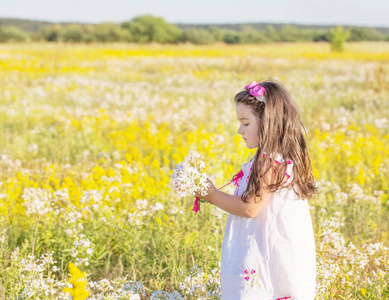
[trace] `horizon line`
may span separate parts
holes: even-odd
[[[334,23],[301,23],[293,21],[278,22],[274,21],[273,22],[267,21],[260,21],[262,22],[254,21],[249,21],[241,22],[237,21],[227,22],[220,22],[216,23],[210,22],[209,23],[203,22],[189,22],[185,23],[181,22],[171,22],[162,17],[165,21],[170,24],[191,25],[199,25],[197,26],[206,25],[212,25],[216,26],[221,25],[232,25],[255,24],[268,24],[291,25],[314,26],[349,26],[364,27],[385,28],[389,29],[389,25],[368,25],[356,24]],[[39,19],[19,17],[0,16],[0,19],[8,19],[28,21],[32,21],[52,23],[68,23],[91,24],[96,24],[108,22],[111,23],[120,23],[127,22],[136,17],[147,15],[152,15],[156,17],[161,17],[153,14],[145,14],[136,16],[128,20],[120,21],[108,21],[108,20],[93,22],[80,21],[72,20],[64,21],[66,20],[56,21],[52,21]]]

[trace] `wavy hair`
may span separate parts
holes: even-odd
[[[307,144],[303,134],[306,130],[302,123],[298,109],[294,102],[292,97],[286,88],[281,84],[273,80],[266,80],[259,83],[259,85],[265,88],[266,103],[259,101],[246,90],[239,92],[234,98],[235,103],[242,103],[250,107],[252,112],[259,120],[259,124],[258,133],[259,141],[257,150],[254,156],[253,166],[247,187],[242,196],[242,201],[247,203],[254,195],[262,201],[261,184],[260,178],[271,168],[275,171],[275,182],[268,184],[268,191],[273,192],[280,189],[293,187],[294,192],[302,199],[315,198],[317,189],[312,171],[310,159],[308,153]],[[293,173],[292,180],[287,184],[283,185],[285,175],[287,167],[287,160],[293,160]],[[269,162],[268,158],[271,153],[280,153],[284,161],[276,167],[275,158]],[[233,178],[237,177],[236,173]],[[265,157],[262,153],[266,153]]]

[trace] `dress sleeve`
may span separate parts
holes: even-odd
[[[286,178],[285,182],[282,184],[286,184],[289,180],[289,183],[292,179],[293,171],[293,161],[291,160],[287,160]]]
[[[287,160],[286,176],[286,180],[281,184],[283,185],[292,180],[293,172],[293,161],[291,160]],[[285,161],[284,160],[280,154],[277,154],[275,158],[276,163],[281,164]],[[272,159],[272,155],[270,155],[270,159]],[[263,157],[264,156],[267,154],[263,153]]]

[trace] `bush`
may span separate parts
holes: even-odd
[[[211,44],[215,42],[215,39],[212,33],[207,30],[201,29],[189,29],[184,32],[182,36],[182,40],[185,42],[186,41],[190,42],[194,44]]]
[[[105,23],[101,23],[95,26],[94,30],[95,32],[95,37],[97,41],[102,42],[117,42],[121,41],[124,42],[128,42],[132,41],[132,36],[130,32],[130,31],[124,29],[119,25],[112,23],[107,22]]]
[[[278,42],[282,40],[279,30],[277,30],[272,26],[270,25],[266,27],[266,29],[265,34],[270,41],[274,42]]]
[[[337,26],[336,29],[331,29],[330,34],[330,36],[331,50],[335,52],[342,52],[344,49],[344,42],[347,41],[350,36],[350,31],[345,31],[342,26]]]
[[[329,32],[322,30],[318,31],[315,31],[313,35],[313,41],[316,42],[321,42],[323,41],[328,42],[330,41]]]
[[[212,34],[215,41],[216,42],[224,41],[223,40],[223,32],[219,27],[215,26],[210,26],[208,29],[208,31]]]
[[[79,25],[75,24],[71,24],[66,27],[63,30],[60,34],[60,38],[61,37],[63,41],[68,42],[84,42],[85,40],[85,36],[83,28]]]
[[[0,42],[7,42],[11,41],[24,42],[28,40],[29,36],[29,34],[23,30],[17,27],[9,25],[3,25],[5,26],[0,26]]]
[[[269,40],[267,36],[261,31],[252,29],[251,27],[247,27],[249,28],[245,28],[240,34],[240,42],[242,43],[255,44],[260,43],[264,43],[269,42]]]
[[[350,36],[349,41],[381,41],[385,40],[385,35],[382,34],[376,31],[372,28],[356,27],[352,27],[350,30]]]
[[[69,42],[75,42],[80,43],[84,42],[88,43],[96,40],[95,35],[94,37],[95,26],[91,25],[70,24],[65,27],[57,24],[52,26],[47,26],[42,29],[32,36],[34,40],[45,40],[51,42],[56,42],[60,41]]]
[[[241,37],[239,33],[239,32],[231,30],[226,30],[224,33],[223,37],[223,41],[229,44],[237,44],[241,42]]]
[[[54,42],[59,41],[61,36],[62,26],[56,24],[56,25],[47,26],[38,31],[37,33],[32,36],[33,40],[45,40],[50,42]]]

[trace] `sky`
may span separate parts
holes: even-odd
[[[117,23],[130,20],[134,17],[145,14],[150,14],[164,18],[168,23],[203,24],[240,23],[286,23],[324,25],[347,25],[381,27],[389,27],[389,0],[0,0],[0,18],[17,18],[56,22],[70,22],[95,23],[107,21]]]

